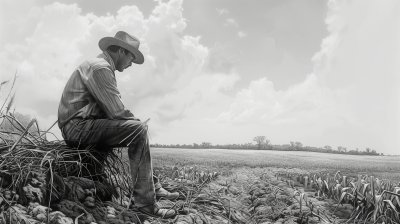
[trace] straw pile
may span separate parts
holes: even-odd
[[[128,166],[117,153],[121,153],[121,149],[110,151],[98,151],[93,145],[81,149],[67,147],[63,141],[46,141],[45,132],[40,131],[34,118],[26,127],[11,113],[7,115],[0,115],[2,127],[11,127],[0,129],[0,218],[1,222],[9,223],[14,221],[34,223],[40,221],[46,221],[54,223],[62,223],[70,218],[76,219],[81,223],[87,223],[103,221],[115,223],[122,223],[112,219],[134,222],[138,220],[137,215],[123,213],[116,215],[117,208],[112,208],[112,203],[104,204],[103,201],[110,201],[119,199],[120,205],[124,198],[119,195],[132,195],[132,190],[129,186],[131,182]],[[125,198],[125,204],[131,202]],[[37,128],[31,128],[35,124]]]

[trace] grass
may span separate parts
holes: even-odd
[[[318,153],[314,152],[286,151],[269,151],[247,150],[206,149],[193,149],[171,148],[152,148],[151,152],[154,166],[175,165],[202,165],[210,167],[239,167],[243,166],[254,167],[268,167],[297,168],[304,169],[311,172],[322,171],[331,171],[333,173],[339,170],[346,173],[351,176],[362,173],[363,174],[373,175],[379,178],[388,179],[395,181],[400,181],[400,162],[398,158],[386,156],[361,156],[334,154]]]

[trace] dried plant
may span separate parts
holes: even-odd
[[[13,89],[18,76],[17,77],[17,72],[15,72],[13,80],[12,85],[9,92],[0,109],[0,115],[3,114],[3,109],[7,102],[7,107],[5,115],[6,114],[7,114],[10,109],[12,105],[14,100],[15,92],[12,94]],[[8,80],[6,81],[1,82],[0,87],[0,91],[2,86],[8,83],[10,81]],[[12,95],[10,101],[9,99],[10,95]]]

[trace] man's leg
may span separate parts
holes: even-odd
[[[68,123],[63,130],[65,139],[73,143],[73,142],[83,144],[94,144],[113,147],[125,147],[129,144],[128,155],[130,162],[131,174],[134,187],[136,205],[140,207],[153,204],[155,203],[155,187],[158,191],[163,190],[162,195],[168,194],[168,196],[173,196],[177,194],[175,198],[180,195],[177,193],[170,193],[161,188],[161,184],[159,183],[157,178],[153,176],[152,164],[147,133],[147,127],[141,121],[127,120],[110,120],[106,119],[88,120],[83,120],[75,119]],[[153,182],[157,179],[156,183]]]
[[[155,192],[153,178],[153,173],[146,127],[142,122],[131,120],[110,120],[106,119],[88,120],[83,120],[75,119],[68,123],[63,130],[64,132],[65,139],[75,144],[82,144],[86,145],[93,144],[112,147],[126,147],[129,143],[128,154],[135,196],[135,202],[139,207],[156,203],[155,202]]]
[[[153,173],[153,181],[155,190],[157,190],[161,188],[162,186],[160,182],[159,181],[158,177]]]
[[[135,204],[139,207],[143,207],[155,203],[155,187],[154,185],[152,164],[147,134],[138,140],[136,144],[129,146],[128,150],[128,154],[132,180],[134,184],[134,190]]]

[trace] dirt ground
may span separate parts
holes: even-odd
[[[192,203],[187,214],[181,214],[171,221],[173,223],[187,224],[196,223],[261,223],[265,224],[270,223],[282,224],[297,223],[344,223],[351,214],[352,205],[341,205],[337,208],[334,200],[320,197],[317,196],[314,189],[306,188],[295,179],[289,187],[288,180],[275,174],[286,171],[289,171],[281,168],[254,168],[244,167],[230,169],[225,168],[221,169],[221,175],[201,189],[198,195],[205,195],[205,199],[209,199],[216,198],[226,208],[222,212],[216,206],[214,215],[209,209],[202,209],[201,203]],[[294,196],[295,191],[306,194],[307,204],[303,199],[300,205],[300,196]],[[310,213],[310,206],[321,218],[305,215]],[[291,172],[302,173],[306,174],[306,171],[298,169],[292,169]],[[150,223],[160,223],[158,220],[154,220]],[[211,206],[208,202],[207,206]],[[190,200],[194,202],[197,200]]]

